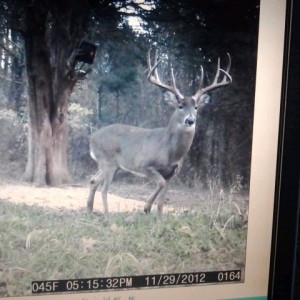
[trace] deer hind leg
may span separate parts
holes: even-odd
[[[103,210],[104,215],[107,220],[109,212],[108,209],[107,196],[108,188],[112,180],[115,173],[116,169],[111,168],[107,168],[105,173],[102,187],[101,192],[102,192]]]
[[[104,178],[103,176],[103,172],[101,169],[94,175],[93,175],[90,181],[90,187],[89,194],[87,202],[87,208],[89,212],[92,212],[93,210],[94,201],[95,193],[99,184],[103,182]]]
[[[148,199],[144,208],[144,212],[146,213],[150,213],[152,206],[155,200],[160,193],[166,186],[166,180],[161,176],[159,172],[158,172],[153,168],[148,168],[147,172],[146,174],[148,178],[153,180],[155,181],[157,185],[155,190]],[[160,218],[159,214],[158,217],[159,218]]]

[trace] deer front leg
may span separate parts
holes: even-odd
[[[161,191],[157,197],[158,216],[158,219],[161,220],[162,220],[163,212],[163,207],[165,202],[165,198],[168,186],[168,182],[167,181],[165,186]]]
[[[148,168],[147,171],[147,177],[154,180],[155,181],[157,185],[155,190],[148,199],[144,208],[144,212],[146,213],[150,213],[152,206],[156,198],[163,189],[165,188],[166,184],[166,180],[161,176],[159,172],[158,172],[153,168]],[[160,218],[159,214],[158,217]]]

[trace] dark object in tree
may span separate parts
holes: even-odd
[[[93,63],[95,56],[97,47],[95,45],[85,41],[82,41],[79,48],[78,54],[77,54],[75,59],[78,61],[80,61],[89,64],[93,64]]]

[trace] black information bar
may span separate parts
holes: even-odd
[[[49,293],[56,293],[84,291],[94,291],[114,289],[125,289],[147,287],[157,287],[166,286],[185,285],[232,282],[241,282],[241,270],[231,270],[229,271],[199,272],[189,273],[164,274],[158,275],[129,276],[117,277],[92,278],[84,279],[59,280],[37,281],[33,281],[31,285],[33,295],[34,294]]]

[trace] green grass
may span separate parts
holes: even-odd
[[[234,222],[236,213],[234,206],[230,206],[228,201],[218,202],[208,202],[201,213],[191,212],[183,213],[178,215],[166,214],[163,222],[157,222],[155,213],[146,216],[143,212],[121,213],[112,214],[108,223],[102,217],[82,211],[54,210],[22,204],[15,204],[5,201],[0,201],[0,282],[6,282],[6,295],[11,296],[30,295],[30,285],[32,280],[68,279],[130,275],[207,271],[231,269],[244,269],[245,251],[247,228],[238,222]]]

